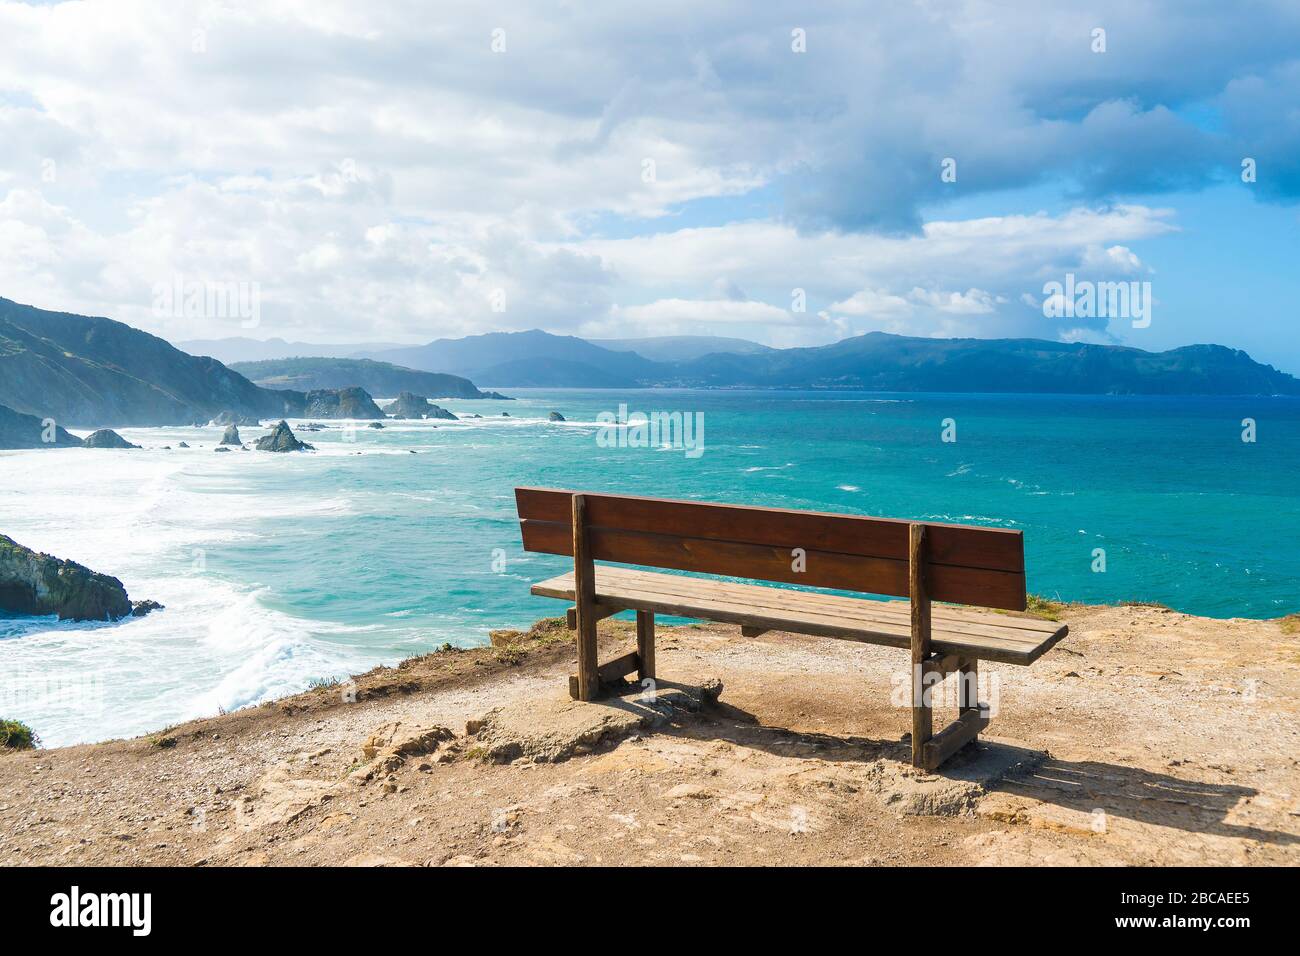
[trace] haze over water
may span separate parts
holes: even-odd
[[[313,679],[343,676],[439,647],[486,643],[489,628],[522,626],[562,610],[561,603],[528,595],[528,584],[565,570],[566,559],[521,552],[512,488],[526,484],[1004,526],[1024,530],[1030,592],[1082,602],[1158,601],[1184,612],[1221,617],[1275,617],[1299,610],[1300,399],[1162,398],[655,390],[513,390],[516,402],[438,400],[457,414],[486,417],[458,422],[388,423],[382,431],[359,427],[351,443],[339,427],[299,435],[319,448],[315,454],[213,453],[220,428],[121,429],[142,451],[66,449],[0,453],[0,530],[22,543],[121,578],[133,599],[159,599],[167,610],[120,624],[57,623],[53,618],[0,619],[0,713],[30,723],[50,746],[122,736],[300,691]],[[599,446],[597,416],[622,404],[634,411],[704,413],[704,452]],[[1241,441],[1243,418],[1256,419],[1257,442]],[[956,442],[940,441],[946,418],[956,420]],[[1105,573],[1093,572],[1098,548],[1105,551]],[[247,443],[265,431],[242,428]],[[569,421],[545,421],[552,409]]]

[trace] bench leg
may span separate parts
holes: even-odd
[[[594,563],[590,554],[586,524],[585,497],[575,494],[572,499],[573,552],[574,556],[576,645],[578,674],[575,681],[571,681],[570,692],[575,699],[586,701],[595,699],[599,692],[594,574]]]
[[[919,664],[913,664],[912,732],[911,737],[913,766],[920,768],[925,766],[925,747],[933,735],[933,720],[932,707],[924,703],[926,690],[924,682],[924,670]]]
[[[959,673],[959,686],[958,699],[959,713],[978,708],[978,658],[963,658]]]
[[[977,740],[978,736],[989,724],[989,718],[983,714],[978,701],[978,660],[973,658],[949,657],[942,662],[942,667],[932,666],[928,672],[940,675],[953,672],[958,679],[958,719],[937,734],[932,734],[929,708],[924,708],[927,736],[918,753],[914,736],[913,765],[932,772],[958,751]],[[919,671],[923,676],[928,670],[922,666]]]
[[[641,681],[655,678],[655,620],[653,611],[637,610],[636,616],[638,666],[638,676]]]
[[[932,711],[925,695],[925,663],[931,652],[931,603],[926,589],[925,574],[925,525],[913,522],[909,527],[909,560],[910,644],[912,668],[912,720],[911,743],[913,767],[925,767],[926,758],[925,747],[933,735]]]

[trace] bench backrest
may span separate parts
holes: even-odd
[[[590,557],[604,561],[903,597],[909,596],[909,522],[905,520],[583,492]],[[1022,532],[1014,530],[925,522],[925,588],[932,600],[999,609],[1024,610],[1026,602]],[[524,547],[528,552],[573,555],[572,491],[538,488],[515,489]],[[803,570],[798,570],[795,548],[803,550]]]

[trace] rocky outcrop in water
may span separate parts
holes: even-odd
[[[128,442],[112,429],[105,428],[94,431],[83,440],[83,446],[87,448],[126,449],[139,449],[141,446]]]
[[[431,402],[425,397],[408,392],[403,392],[395,402],[389,405],[386,410],[389,415],[396,418],[415,419],[459,420],[458,416],[446,409]]]
[[[551,411],[549,414],[549,421],[554,422],[565,422],[566,420],[564,416],[557,411]]]
[[[397,400],[387,406],[385,412],[391,417],[401,419],[422,419],[427,415],[431,406],[427,398],[408,391],[404,391],[399,394]]]
[[[131,615],[135,617],[142,617],[156,610],[162,610],[165,606],[158,602],[150,599],[131,602]]]
[[[302,417],[319,418],[380,419],[386,417],[370,396],[363,388],[349,388],[310,391],[306,394]]]
[[[219,445],[233,445],[237,446],[242,445],[242,443],[238,429],[236,425],[232,423],[226,427]]]
[[[34,551],[21,545],[4,535],[0,535],[0,610],[16,614],[44,615],[53,614],[64,620],[103,620],[120,618],[132,613],[132,607],[122,583],[116,578],[93,571],[77,563]]]
[[[315,450],[312,445],[299,441],[294,435],[286,421],[281,420],[274,428],[270,434],[257,439],[256,444],[257,450],[277,452],[285,452]]]
[[[59,447],[78,447],[82,445],[82,441],[59,426],[35,416],[16,412],[6,406],[0,405],[0,449],[13,449]]]

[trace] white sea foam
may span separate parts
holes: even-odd
[[[271,515],[309,517],[348,512],[355,504],[349,497],[287,496],[243,491],[257,483],[248,468],[293,469],[292,456],[249,455],[213,455],[210,450],[176,450],[178,440],[194,441],[193,431],[122,429],[124,437],[159,450],[132,451],[53,449],[0,453],[0,529],[21,543],[119,577],[133,599],[149,598],[165,604],[165,611],[112,624],[59,622],[52,617],[0,620],[0,714],[29,722],[49,746],[139,734],[173,722],[242,706],[303,689],[312,677],[341,676],[369,668],[386,656],[347,639],[370,629],[296,618],[266,606],[262,591],[223,579],[211,565],[224,546],[260,536],[257,521]]]

